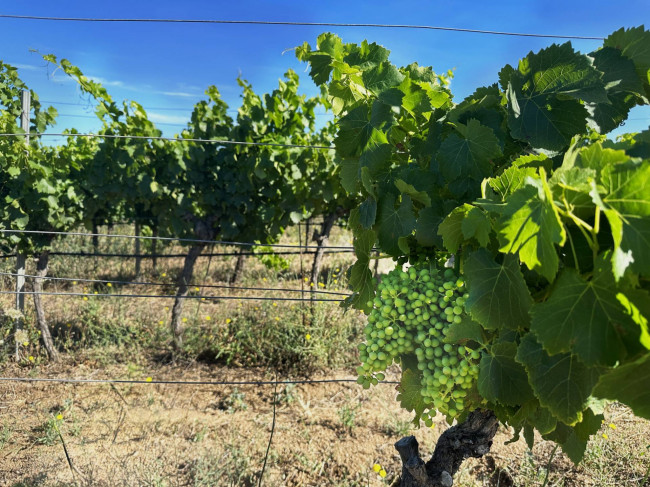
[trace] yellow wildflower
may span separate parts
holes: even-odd
[[[166,273],[164,271],[161,275],[161,277],[166,277]]]
[[[88,297],[84,296],[83,299],[85,301],[89,300],[88,299]]]
[[[164,309],[165,311],[169,311],[169,307],[167,306],[165,306]]]
[[[72,284],[75,285],[77,284],[77,281],[73,281]]]
[[[211,319],[211,318],[208,314],[206,317],[205,315],[205,320],[208,321],[212,320]]]
[[[615,424],[611,423],[608,425],[610,429],[616,430],[617,428],[617,426]]]
[[[276,307],[277,307],[277,303],[275,302],[273,302],[272,305]]]
[[[311,341],[311,336],[310,334],[306,334],[305,337],[305,339],[309,341],[310,339]]]
[[[34,362],[35,360],[35,358],[34,357],[30,355],[28,358],[28,359],[30,362]]]
[[[106,284],[108,288],[112,287],[112,282],[111,284],[110,282]]]
[[[23,341],[23,346],[27,347],[29,344],[29,342],[25,341],[24,343]]]
[[[377,464],[374,464],[373,469],[375,472],[380,473],[378,472],[382,469],[381,465]]]
[[[152,382],[153,378],[152,380],[152,377],[148,377],[144,380],[147,382]]]
[[[312,281],[310,284],[310,287],[314,287],[314,283]]]
[[[265,278],[264,276],[263,281],[266,282],[267,280],[266,276]]]
[[[335,278],[333,281],[334,284],[337,284],[338,282],[337,278],[336,280]]]
[[[318,284],[319,287],[324,288],[325,286],[325,284],[320,282]]]
[[[226,318],[225,323],[227,324],[231,323],[231,319],[230,318]]]
[[[182,320],[182,322],[187,322],[187,318],[185,317],[183,317]]]
[[[385,478],[387,474],[387,472],[383,469],[382,468],[379,472],[380,477]]]
[[[200,291],[200,288],[199,287],[195,287],[195,291],[198,291],[196,292]]]
[[[58,414],[56,417],[56,419],[60,421],[61,420],[63,420],[63,416],[62,414]]]
[[[280,318],[279,317],[275,317],[275,321],[280,321]]]
[[[603,432],[602,437],[607,440],[609,438],[607,434],[605,432],[604,434]]]
[[[159,325],[163,325],[164,323],[163,319],[162,321],[161,319],[159,322]]]

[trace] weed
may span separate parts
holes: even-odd
[[[232,445],[228,445],[225,452],[220,457],[212,456],[199,458],[194,464],[192,469],[190,485],[194,487],[233,486],[239,486],[250,487],[256,484],[256,473],[253,468],[254,463],[249,456],[245,453],[243,449],[237,448]]]
[[[52,446],[59,441],[60,427],[63,422],[63,415],[59,413],[59,414],[50,416],[42,425],[37,428],[37,432],[41,434],[34,440],[37,443],[48,446]]]
[[[0,430],[0,452],[6,446],[13,435],[14,431],[13,427],[5,423],[4,422]]]
[[[245,394],[241,392],[236,388],[230,393],[230,395],[221,400],[218,405],[218,408],[227,412],[231,414],[240,411],[244,411],[248,409],[248,406],[245,401]]]
[[[357,412],[361,406],[360,402],[353,406],[347,403],[338,409],[337,413],[341,422],[341,423],[348,433],[352,433],[352,431],[356,425],[356,420]]]

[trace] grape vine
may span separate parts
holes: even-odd
[[[344,188],[362,202],[349,213],[357,260],[348,274],[354,295],[345,304],[364,310],[369,317],[365,344],[361,345],[360,383],[367,386],[381,379],[380,371],[396,359],[402,365],[401,405],[427,421],[434,409],[463,421],[472,409],[490,410],[532,446],[534,430],[559,444],[575,463],[583,457],[588,437],[598,430],[606,400],[622,401],[638,415],[650,418],[648,389],[639,385],[650,382],[650,280],[650,130],[609,141],[605,135],[625,121],[631,108],[650,101],[650,32],[640,27],[614,31],[596,51],[583,55],[567,43],[531,52],[515,66],[507,65],[498,74],[498,83],[482,88],[455,104],[444,77],[415,64],[399,68],[389,61],[389,51],[375,43],[349,44],[330,33],[320,35],[314,48],[306,43],[297,49],[297,58],[309,63],[311,78],[324,89],[335,112],[340,116],[334,143],[341,161],[341,175]],[[422,270],[441,276],[435,263],[452,253],[464,288],[458,292],[457,306],[447,306],[440,316],[440,301],[424,292]],[[371,251],[375,246],[401,264],[411,260],[416,270],[395,271],[377,286],[370,271]],[[452,360],[477,379],[462,397],[453,373]],[[428,335],[432,318],[443,325],[438,336]],[[430,317],[428,325],[414,318],[425,314]]]

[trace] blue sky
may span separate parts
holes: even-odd
[[[306,41],[313,44],[318,34],[326,30],[335,32],[348,42],[375,41],[391,49],[391,60],[400,66],[414,62],[433,66],[439,73],[454,68],[453,91],[458,102],[477,87],[495,82],[500,68],[555,41],[544,39],[419,30],[232,25],[52,22],[0,19],[3,35],[0,44],[0,60],[20,67],[20,75],[39,95],[42,100],[55,106],[60,114],[56,131],[73,126],[83,131],[97,130],[98,124],[74,83],[47,67],[35,50],[68,59],[89,75],[103,82],[116,100],[133,99],[142,104],[167,136],[180,131],[207,85],[215,84],[233,110],[238,107],[239,89],[235,81],[238,75],[250,81],[258,93],[271,91],[288,67],[300,73],[304,92],[314,93],[315,89],[302,64],[297,61],[290,49]],[[29,2],[3,2],[0,13],[5,14],[69,17],[165,18],[416,24],[565,35],[605,36],[622,26],[630,27],[650,18],[650,0],[627,0],[624,6],[603,1],[455,1],[342,1],[312,2],[245,0],[231,2],[197,1],[193,0],[145,2],[116,0],[107,2],[33,0]],[[637,131],[647,128],[650,123],[650,107],[634,109],[623,131]],[[599,46],[599,41],[571,41],[576,49],[587,52]]]

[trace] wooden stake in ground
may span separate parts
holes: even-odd
[[[25,254],[17,250],[16,271],[16,310],[20,312],[24,317],[24,301],[25,281],[25,270],[26,258]],[[21,128],[26,132],[25,140],[27,148],[29,147],[30,120],[31,102],[31,94],[29,90],[22,90],[21,97],[22,110],[20,124]],[[16,361],[20,361],[20,351],[21,343],[16,339],[15,348],[15,357]],[[15,323],[15,331],[22,330],[23,318],[18,318]]]

